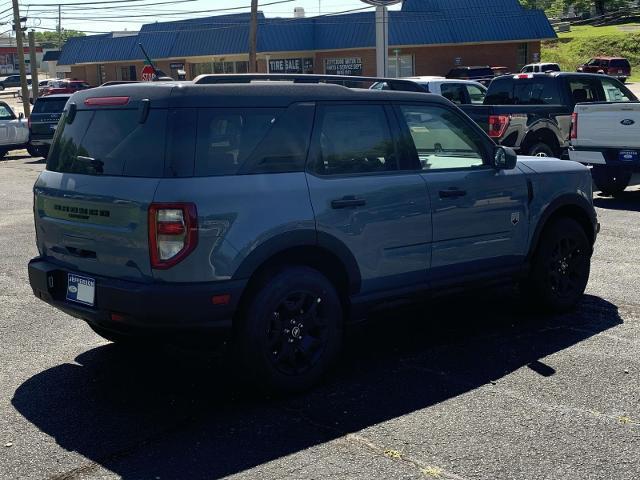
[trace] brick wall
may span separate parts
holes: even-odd
[[[478,65],[505,66],[514,71],[518,65],[517,50],[520,42],[514,43],[504,43],[473,45],[414,47],[400,49],[400,55],[407,54],[414,54],[415,75],[444,75],[455,66],[455,59],[460,57],[463,65]],[[361,49],[357,50],[350,50],[323,52],[316,53],[314,65],[314,74],[325,74],[325,60],[329,58],[336,58],[359,57],[363,60],[363,76],[377,76],[375,49]],[[540,54],[540,41],[528,42],[528,56],[527,63],[533,62],[534,53]],[[390,56],[395,55],[394,49],[390,49]]]

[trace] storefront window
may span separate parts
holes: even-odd
[[[518,45],[517,50],[517,65],[519,71],[524,65],[529,64],[528,59],[528,44],[526,43],[522,43]]]
[[[388,70],[388,75],[392,77],[397,77],[397,78],[414,76],[414,62],[413,55],[410,54],[400,55],[397,57],[393,54],[389,55]]]
[[[218,61],[211,62],[192,64],[191,68],[193,77],[203,74],[224,74],[247,73],[248,69],[248,61],[226,61],[222,62]]]

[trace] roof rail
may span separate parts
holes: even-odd
[[[233,84],[250,83],[253,81],[286,81],[294,83],[312,84],[327,83],[341,85],[350,88],[360,88],[354,84],[372,84],[380,82],[385,82],[391,90],[411,91],[424,93],[424,90],[414,81],[394,78],[351,76],[327,75],[305,74],[204,74],[197,77],[193,80],[193,84]]]

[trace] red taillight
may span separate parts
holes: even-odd
[[[503,136],[510,122],[510,117],[507,115],[490,115],[489,118],[489,129],[488,133],[491,138],[499,138]]]
[[[194,204],[188,203],[177,203],[165,204],[155,203],[150,205],[148,216],[149,244],[151,267],[157,269],[167,269],[177,264],[190,254],[196,247],[198,239],[197,210]]]
[[[572,113],[572,119],[570,131],[570,139],[577,139],[578,127],[578,114],[579,113],[576,112]]]
[[[534,78],[532,74],[518,74],[514,76],[514,79],[529,79]]]
[[[84,104],[87,106],[120,106],[128,104],[130,97],[118,96],[120,97],[93,97],[85,99]]]

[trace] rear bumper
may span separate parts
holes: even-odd
[[[35,295],[47,303],[70,315],[106,329],[125,333],[142,335],[180,330],[218,330],[225,333],[230,332],[233,317],[246,284],[246,280],[181,284],[153,283],[140,283],[97,276],[80,272],[67,270],[55,264],[40,258],[34,258],[28,265],[29,281]],[[95,278],[95,307],[90,307],[66,300],[68,272]],[[230,295],[230,302],[225,305],[214,305],[211,300],[214,295]]]
[[[53,135],[39,135],[31,134],[29,139],[29,143],[32,145],[37,146],[50,146],[52,143],[53,139]]]
[[[595,165],[611,167],[621,167],[636,172],[640,172],[640,161],[632,162],[620,160],[619,155],[620,151],[633,150],[640,151],[640,148],[590,148],[581,149],[579,148],[569,150],[569,158],[574,161],[589,165]]]

